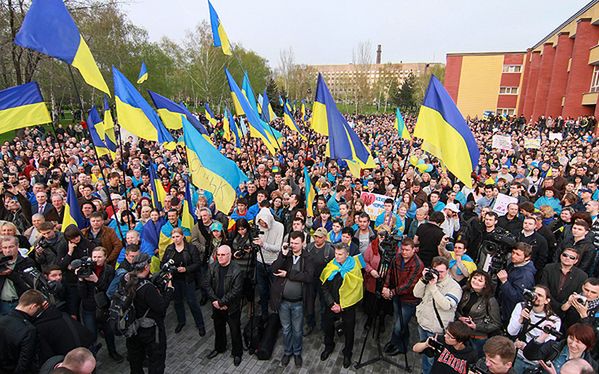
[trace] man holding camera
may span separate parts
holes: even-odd
[[[511,253],[511,262],[506,269],[500,270],[497,274],[497,278],[500,283],[499,288],[499,296],[498,300],[500,305],[502,320],[504,323],[508,321],[515,306],[519,303],[523,301],[523,290],[532,288],[535,283],[535,276],[536,270],[532,262],[530,261],[531,257],[532,248],[529,244],[523,243],[516,243]]]
[[[18,238],[11,236],[5,236],[0,239],[0,244],[2,252],[2,256],[0,270],[0,315],[5,315],[16,307],[20,296],[30,288],[25,281],[23,277],[23,271],[28,268],[36,266],[30,258],[20,256],[18,250]]]
[[[420,341],[425,341],[436,334],[441,334],[451,321],[455,320],[455,313],[462,295],[462,290],[458,283],[450,276],[448,276],[449,262],[445,257],[437,256],[432,259],[430,268],[423,269],[421,280],[416,283],[413,292],[414,297],[423,299],[416,308],[416,315],[419,326],[418,329],[420,337]],[[431,371],[432,360],[423,355],[422,360],[422,366],[423,372],[427,374]]]
[[[562,311],[572,311],[576,314],[574,322],[581,322],[590,324],[595,327],[596,330],[599,330],[599,278],[587,278],[583,284],[581,294],[575,293],[571,294],[561,308]],[[599,353],[596,344],[594,351],[594,353]],[[594,357],[599,357],[599,355],[594,355]]]
[[[140,322],[136,334],[126,339],[126,344],[131,373],[143,373],[143,363],[146,357],[149,357],[149,372],[159,374],[165,372],[166,346],[166,335],[164,321],[166,311],[174,292],[170,279],[162,295],[158,289],[149,279],[151,258],[148,254],[142,253],[136,256],[132,264],[133,271],[127,275],[126,289],[134,293],[133,303],[135,307],[135,317]]]
[[[311,296],[313,289],[311,284],[314,280],[314,269],[309,255],[303,252],[304,238],[304,233],[300,231],[292,231],[289,235],[289,246],[284,245],[277,259],[272,265],[275,278],[271,288],[271,294],[270,305],[273,310],[278,311],[282,327],[285,347],[281,363],[284,367],[288,364],[291,356],[294,355],[294,363],[297,368],[302,367],[302,347],[304,308],[306,304],[315,301]]]
[[[484,373],[497,374],[516,374],[516,372],[513,368],[513,363],[516,356],[516,348],[513,342],[508,338],[504,336],[495,336],[488,339],[484,344],[483,349],[485,357],[480,359],[474,368],[479,369]]]
[[[384,286],[382,290],[382,296],[387,299],[392,299],[394,311],[394,321],[392,333],[390,341],[385,346],[385,352],[391,356],[407,352],[409,340],[409,324],[416,311],[416,307],[419,301],[413,294],[413,290],[422,275],[424,265],[416,253],[416,249],[412,239],[407,238],[402,241],[400,249],[394,260],[391,270],[387,274]]]
[[[57,254],[67,252],[67,243],[62,233],[55,230],[55,223],[46,221],[39,225],[40,238],[34,247],[34,257],[37,264],[41,266],[53,264],[57,264],[58,262]]]

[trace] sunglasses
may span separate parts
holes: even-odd
[[[568,258],[572,260],[576,260],[577,258],[577,256],[566,254],[568,253],[562,253],[561,256],[565,258]]]

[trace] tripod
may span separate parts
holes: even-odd
[[[366,327],[365,331],[366,334],[361,347],[360,356],[355,366],[356,370],[369,365],[381,361],[411,373],[412,370],[408,363],[407,354],[407,347],[404,347],[404,365],[395,362],[383,355],[383,351],[380,340],[380,320],[384,312],[381,307],[382,297],[381,292],[384,281],[383,281],[389,270],[391,270],[391,279],[395,282],[395,258],[394,256],[393,261],[384,261],[381,255],[381,261],[379,265],[379,278],[377,281],[376,300],[377,312],[374,317],[371,325],[374,326],[373,337],[376,341],[378,355],[362,363],[364,352],[368,339],[370,327]],[[403,315],[400,301],[399,312],[400,322],[403,327]]]

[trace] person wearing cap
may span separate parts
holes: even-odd
[[[458,215],[460,211],[459,207],[454,203],[448,203],[443,210],[443,214],[445,215],[445,219],[440,226],[446,236],[450,237],[454,237],[454,236],[460,229],[460,219]]]
[[[324,308],[321,288],[318,279],[326,264],[334,258],[334,251],[331,243],[327,241],[328,232],[323,228],[318,228],[313,235],[313,240],[307,245],[306,250],[314,267],[314,274],[315,278],[312,284],[314,291],[310,296],[312,299],[310,303],[307,303],[306,318],[306,328],[304,334],[305,337],[311,334],[316,325],[315,311],[314,308],[316,295],[318,295],[321,302],[320,304],[321,328],[323,325],[323,320]]]
[[[544,196],[540,197],[534,204],[535,209],[539,210],[541,206],[546,205],[550,206],[558,215],[561,213],[562,207],[560,202],[555,196],[555,189],[552,187],[548,187],[544,189]]]
[[[503,178],[507,183],[511,183],[512,182],[514,178],[509,172],[509,166],[504,164],[503,166],[502,164],[500,171],[497,176],[498,180],[499,178]]]
[[[142,322],[136,334],[126,339],[127,352],[131,373],[144,373],[143,364],[147,356],[149,360],[148,365],[150,372],[159,374],[165,372],[165,365],[167,342],[164,320],[168,306],[174,294],[174,289],[170,277],[162,294],[158,289],[149,279],[151,257],[145,253],[140,253],[134,259],[132,265],[133,271],[127,274],[125,288],[135,294],[133,301],[136,317]]]
[[[580,210],[582,211],[585,206],[592,200],[592,192],[590,189],[586,188],[581,188],[580,190],[579,188],[580,202]]]

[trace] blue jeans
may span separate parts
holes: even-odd
[[[409,323],[415,314],[416,308],[416,304],[401,303],[398,295],[393,297],[394,322],[392,334],[390,342],[394,346],[400,349],[404,352],[407,352],[409,344]]]
[[[115,340],[115,336],[109,324],[104,322],[98,323],[95,310],[91,311],[86,310],[82,309],[81,311],[82,323],[92,334],[94,342],[96,342],[98,333],[98,328],[102,330],[104,334],[104,336],[108,351],[111,353],[116,352]]]
[[[269,315],[269,311],[268,307],[270,294],[270,286],[274,278],[271,265],[260,263],[262,262],[256,262],[257,281],[257,285],[259,292],[260,298],[261,316],[264,318]]]
[[[420,354],[422,355],[422,370],[423,374],[429,374],[431,370],[432,365],[434,361],[434,357],[428,357],[424,354]],[[419,338],[421,343],[422,342],[426,341],[428,337],[434,337],[435,333],[425,330],[418,326]]]
[[[303,327],[303,301],[293,302],[282,300],[279,310],[279,315],[282,327],[284,342],[284,355],[293,355],[297,356],[301,355],[302,351]]]
[[[183,301],[186,300],[195,322],[197,328],[204,328],[204,322],[201,310],[195,294],[195,284],[192,282],[188,283],[185,279],[173,279],[174,295],[173,294],[174,307],[179,325],[180,324],[186,324],[186,316]]]

